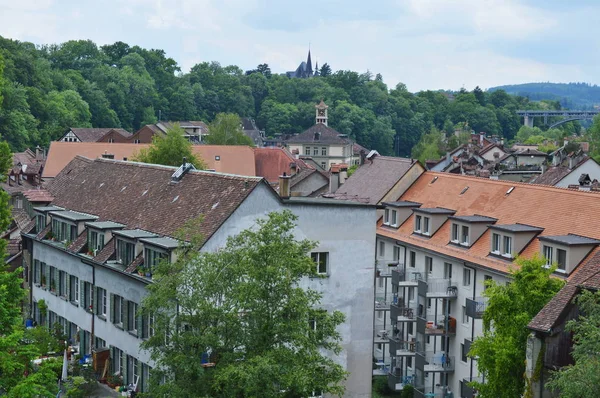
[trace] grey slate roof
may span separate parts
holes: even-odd
[[[325,125],[320,123],[318,123],[301,133],[286,140],[286,143],[309,144],[329,144],[345,145],[353,143],[348,137]]]
[[[156,237],[154,238],[144,238],[140,239],[141,242],[160,247],[166,249],[173,249],[178,247],[180,243],[176,240],[171,238],[165,237]]]
[[[419,207],[423,204],[419,203],[410,201],[396,201],[394,202],[383,202],[382,205],[392,207],[398,207],[396,208],[405,207]]]
[[[453,214],[457,211],[450,209],[449,209],[437,207],[435,208],[417,208],[413,209],[413,211],[422,213],[435,215],[438,214]]]
[[[489,227],[491,228],[508,232],[539,232],[543,231],[543,228],[528,225],[517,223],[515,224],[492,225]]]
[[[469,215],[465,216],[454,216],[448,217],[451,219],[471,223],[493,223],[497,221],[497,219],[495,218],[478,215]]]
[[[572,234],[566,235],[544,236],[538,236],[539,240],[544,241],[548,241],[556,243],[563,244],[568,246],[583,245],[596,245],[600,244],[599,240],[578,235]]]
[[[98,221],[94,222],[86,222],[85,225],[94,228],[103,230],[104,229],[116,229],[123,228],[126,226],[125,225],[118,223],[110,221]]]
[[[116,235],[128,238],[134,239],[143,238],[149,238],[158,236],[154,233],[146,231],[139,229],[135,229],[131,230],[121,230],[113,231],[113,235]]]
[[[73,221],[79,221],[94,220],[99,217],[93,215],[67,210],[59,210],[57,211],[51,211],[50,214],[65,219]]]
[[[350,197],[365,198],[370,204],[376,204],[382,201],[386,195],[417,161],[411,159],[382,156],[374,156],[357,169],[347,181],[335,191],[336,196],[344,195]]]

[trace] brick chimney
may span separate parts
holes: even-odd
[[[290,183],[290,179],[291,177],[289,176],[284,172],[282,176],[279,176],[279,196],[282,198],[288,198],[291,196]]]

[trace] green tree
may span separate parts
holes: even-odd
[[[571,354],[576,364],[567,366],[554,373],[546,387],[558,393],[565,398],[594,398],[600,396],[600,359],[597,354],[600,350],[600,292],[592,292],[584,289],[577,298],[577,304],[581,313],[580,317],[567,323],[566,330],[573,333],[573,349]]]
[[[205,138],[206,144],[219,145],[243,145],[254,146],[252,139],[244,134],[241,125],[240,118],[234,114],[219,113],[214,120],[209,126],[209,135]]]
[[[480,397],[521,397],[525,387],[524,378],[527,337],[529,333],[527,325],[531,320],[560,289],[564,282],[551,276],[557,266],[546,268],[544,259],[537,257],[530,259],[518,258],[514,261],[519,268],[511,270],[511,282],[507,284],[500,284],[493,281],[488,282],[484,295],[489,299],[483,317],[483,335],[475,339],[469,353],[470,357],[477,358],[478,368],[485,378],[485,384],[476,384]]]
[[[411,157],[414,159],[418,159],[423,165],[428,160],[439,160],[444,153],[443,148],[444,150],[443,134],[433,128],[430,133],[423,135],[417,144],[412,148]]]
[[[168,129],[165,135],[159,134],[154,135],[152,144],[147,148],[140,150],[132,159],[139,162],[175,166],[181,166],[183,157],[187,158],[187,162],[192,164],[198,169],[202,169],[206,168],[202,160],[195,155],[192,149],[192,145],[184,136],[184,131],[177,123],[173,127]]]
[[[324,352],[340,353],[340,336],[337,327],[344,321],[344,315],[337,311],[329,313],[320,309],[321,293],[298,286],[303,278],[318,278],[314,262],[308,254],[315,246],[315,242],[294,239],[295,217],[290,211],[270,213],[267,218],[258,220],[256,226],[228,239],[226,245],[216,252],[200,252],[202,237],[197,235],[198,226],[196,222],[183,234],[191,243],[178,252],[178,259],[172,264],[161,262],[154,273],[156,282],[148,286],[149,294],[141,305],[143,314],[155,314],[155,334],[142,344],[151,354],[157,365],[152,383],[156,395],[166,394],[171,397],[205,396],[218,397],[306,397],[317,391],[342,396],[344,389],[341,383],[346,375],[342,367],[326,356]],[[215,366],[207,367],[189,358],[203,358]],[[155,382],[163,375],[167,375],[165,384],[159,385]],[[164,344],[166,336],[170,344]]]
[[[332,74],[332,70],[329,64],[328,63],[324,63],[321,67],[319,72],[321,77],[327,77],[331,75]]]

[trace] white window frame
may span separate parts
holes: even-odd
[[[567,250],[558,248],[556,248],[556,255],[557,271],[562,272],[566,272],[567,266]],[[565,254],[565,261],[563,265],[562,267],[561,264],[559,260],[559,251],[563,251]]]
[[[393,261],[395,261],[399,262],[400,258],[400,247],[395,245],[393,247]]]
[[[503,252],[502,254],[503,256],[512,258],[512,237],[504,234],[503,239]]]
[[[390,209],[385,209],[384,212],[384,220],[383,224],[386,225],[390,225]]]
[[[391,216],[390,225],[394,227],[397,227],[398,225],[397,211],[395,210],[391,210]]]
[[[461,234],[460,238],[461,242],[460,243],[465,246],[469,246],[470,242],[469,236],[470,234],[470,230],[469,226],[463,225],[461,227]],[[466,233],[465,235],[465,231],[466,229]]]
[[[500,234],[493,232],[492,235],[492,253],[495,254],[499,255],[501,250],[502,241],[502,237]]]
[[[466,306],[462,306],[462,324],[466,325],[470,325],[471,321],[471,316],[470,318],[467,314]]]
[[[380,240],[379,243],[378,254],[379,252],[379,257],[385,257],[385,242],[382,240]]]
[[[330,270],[329,259],[329,252],[311,252],[311,257],[315,263],[317,275],[329,275]],[[320,269],[321,263],[321,257],[325,255],[325,269],[324,271]]]
[[[415,223],[414,232],[421,233],[422,221],[422,216],[420,215],[415,215]]]
[[[465,267],[464,269],[463,267],[463,286],[467,287],[470,286],[471,286],[471,269]]]
[[[423,232],[421,232],[425,235],[430,235],[431,222],[430,217],[425,217],[427,216],[423,217]]]
[[[451,232],[451,242],[456,243],[460,242],[459,241],[459,225],[456,223],[452,223]]]
[[[546,264],[547,266],[551,266],[553,263],[553,253],[554,249],[552,246],[544,245],[543,246],[543,255],[546,260]]]
[[[123,308],[124,301],[122,297],[118,295],[113,295],[114,303],[112,303],[113,307],[113,323],[118,326],[123,326],[123,320],[122,318],[124,313]]]

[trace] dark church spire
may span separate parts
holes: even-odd
[[[312,76],[313,72],[312,65],[310,48],[310,44],[308,53],[307,62],[306,71],[309,77]]]

